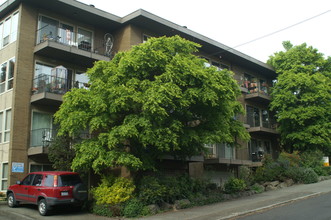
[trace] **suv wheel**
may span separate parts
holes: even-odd
[[[45,199],[41,199],[38,203],[38,210],[40,215],[45,216],[49,213],[49,209]]]
[[[75,186],[73,190],[73,194],[74,198],[80,201],[83,201],[87,199],[88,195],[87,191],[87,187],[84,184],[80,183],[76,185]]]
[[[15,198],[13,193],[9,193],[7,197],[7,202],[8,206],[12,208],[18,206],[18,203]]]

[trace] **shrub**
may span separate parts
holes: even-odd
[[[289,166],[294,167],[292,166],[297,167],[300,165],[301,159],[298,151],[294,151],[294,152],[290,154],[291,153],[284,152],[280,153],[279,158],[285,160],[289,161]]]
[[[127,201],[132,195],[135,188],[134,184],[133,184],[132,180],[121,177],[117,178],[107,177],[103,176],[101,180],[101,184],[97,187],[93,189],[92,188],[92,193],[98,205],[105,204],[113,205],[121,203]]]
[[[141,180],[138,189],[138,198],[147,205],[152,204],[159,204],[159,205],[163,202],[173,203],[175,200],[186,199],[190,199],[194,197],[198,193],[204,193],[208,191],[208,187],[214,187],[208,181],[204,180],[190,178],[188,175],[182,175],[180,176],[166,176],[160,177],[148,176],[144,176]]]
[[[250,189],[256,192],[256,193],[260,193],[264,191],[264,187],[263,186],[258,184],[255,184],[251,186]]]
[[[247,166],[240,166],[238,172],[238,178],[244,180],[246,184],[247,185],[251,185],[253,182],[252,170]]]
[[[160,184],[159,179],[155,177],[149,176],[144,176],[141,180],[139,186],[139,198],[145,205],[154,204],[160,204],[164,199],[166,195],[167,190],[165,186]]]
[[[287,170],[286,170],[285,174],[288,178],[292,178],[295,182],[308,184],[318,182],[318,176],[313,169],[309,168],[301,167],[292,167]]]
[[[323,168],[323,153],[320,151],[306,151],[308,152],[303,152],[301,155],[301,160],[300,164],[302,167],[311,168],[315,171],[317,175],[322,176],[328,175],[327,174]]]
[[[244,180],[231,177],[224,185],[224,189],[226,193],[231,194],[243,191],[246,189],[246,185]]]
[[[94,204],[92,208],[92,213],[93,213],[97,215],[111,217],[113,217],[113,213],[112,210],[111,210],[109,205],[105,205],[105,204],[102,205]]]
[[[133,217],[144,216],[150,214],[149,211],[149,209],[137,198],[132,198],[126,202],[122,212],[123,216],[128,217]]]

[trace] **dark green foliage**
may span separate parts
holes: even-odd
[[[289,42],[284,42],[285,51],[278,52],[271,56],[268,62],[274,67],[278,75],[277,80],[272,90],[272,96],[271,109],[276,112],[277,119],[281,136],[281,141],[285,149],[290,152],[294,150],[305,151],[312,151],[319,150],[329,155],[331,151],[331,62],[331,58],[325,59],[322,54],[312,47],[305,44],[294,46]]]
[[[323,153],[320,151],[306,151],[308,152],[304,152],[300,155],[301,157],[300,166],[313,169],[316,173],[317,175],[322,176],[326,176],[327,174],[323,168]]]
[[[145,216],[150,214],[148,209],[144,204],[144,203],[137,198],[135,198],[128,200],[124,205],[124,207],[122,211],[122,215],[126,217],[134,217]]]
[[[285,171],[284,174],[287,178],[291,178],[292,179],[296,182],[298,183],[302,183],[307,184],[314,183],[318,182],[318,176],[314,170],[310,168],[300,167],[291,167]]]
[[[224,185],[224,191],[229,194],[237,193],[240,192],[244,191],[247,187],[244,180],[237,178],[233,178],[232,176]]]
[[[238,172],[238,178],[244,180],[246,185],[248,186],[252,185],[254,181],[252,170],[247,166],[240,166]]]
[[[74,142],[75,143],[73,139],[66,135],[62,135],[64,136],[59,136],[55,137],[51,144],[49,148],[48,158],[52,165],[55,170],[59,170],[70,171],[72,170],[71,166],[73,160],[75,156],[75,152],[73,146]]]
[[[208,181],[190,178],[190,177],[186,175],[180,176],[172,176],[174,177],[167,176],[163,177],[147,176],[143,177],[140,182],[138,188],[138,197],[143,203],[147,205],[152,204],[160,204],[163,202],[173,203],[176,200],[193,198],[196,194],[201,193],[207,192],[209,187],[211,187]]]
[[[97,215],[103,216],[112,217],[114,216],[112,211],[109,205],[100,205],[94,204],[92,208],[92,213],[93,213]]]

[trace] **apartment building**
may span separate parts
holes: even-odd
[[[234,148],[223,143],[205,145],[210,152],[203,157],[190,158],[187,162],[202,162],[222,172],[229,167],[236,167],[242,165],[254,166],[259,165],[258,150],[269,154],[276,155],[278,150],[277,134],[268,105],[270,101],[269,90],[273,80],[276,76],[272,68],[263,63],[204,36],[143,10],[138,10],[124,17],[119,17],[96,8],[92,5],[87,5],[74,0],[7,0],[0,8],[0,152],[0,191],[6,190],[7,186],[15,182],[31,171],[52,169],[47,154],[49,145],[56,134],[56,126],[53,122],[53,116],[61,104],[63,95],[73,87],[87,88],[88,79],[85,73],[87,68],[92,67],[94,62],[100,60],[109,61],[117,51],[124,51],[130,49],[132,45],[136,45],[145,41],[151,36],[169,36],[178,35],[202,45],[199,55],[206,59],[206,65],[214,65],[221,69],[227,68],[233,71],[242,91],[241,101],[247,112],[246,116],[238,116],[238,120],[242,120],[252,138],[249,143],[242,143],[242,147]]]

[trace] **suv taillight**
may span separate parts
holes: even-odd
[[[57,187],[58,185],[58,176],[56,174],[54,177],[54,187]]]

